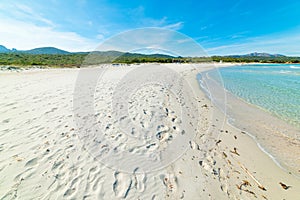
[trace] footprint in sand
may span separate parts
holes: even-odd
[[[25,164],[25,167],[29,167],[33,166],[37,164],[38,158],[34,158],[30,160]]]
[[[126,198],[132,186],[132,181],[129,175],[119,172],[115,172],[114,176],[115,178],[115,182],[113,184],[113,190],[115,194],[116,197],[122,198]]]
[[[165,175],[161,175],[160,178],[162,179],[163,183],[166,187],[166,190],[170,192],[174,192],[176,191],[178,187],[177,182],[177,177],[173,174],[169,174]]]

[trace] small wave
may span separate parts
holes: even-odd
[[[292,71],[282,70],[280,70],[279,73],[281,74],[285,74],[292,73]]]
[[[290,66],[291,69],[300,69],[300,66]]]

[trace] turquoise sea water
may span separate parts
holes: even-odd
[[[219,81],[224,83],[225,89],[229,91],[239,98],[241,98],[247,102],[255,105],[270,112],[280,118],[296,126],[300,127],[300,65],[274,64],[257,64],[253,65],[247,65],[222,68],[219,69],[219,74],[215,72],[210,73],[211,77]]]

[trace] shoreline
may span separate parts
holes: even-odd
[[[286,171],[291,172],[296,178],[300,179],[300,163],[298,160],[298,165],[294,166],[291,166],[292,162],[300,158],[297,156],[295,156],[290,159],[289,163],[286,163],[285,157],[277,153],[279,151],[287,152],[286,153],[287,156],[289,153],[289,149],[284,148],[284,146],[279,146],[280,142],[286,139],[295,141],[298,144],[293,148],[296,149],[300,147],[300,142],[296,135],[299,131],[299,127],[296,126],[282,119],[271,112],[260,107],[254,104],[248,102],[242,98],[234,95],[234,94],[224,88],[221,88],[225,90],[227,100],[232,101],[224,108],[232,113],[222,110],[222,111],[226,116],[228,124],[236,128],[242,132],[244,132],[256,142],[258,147],[267,155],[281,168]],[[230,109],[231,107],[237,105],[238,105],[238,108],[245,108],[244,111],[248,111],[251,110],[253,115],[262,116],[259,123],[255,123],[256,126],[260,127],[260,123],[268,124],[268,126],[272,126],[272,130],[277,132],[284,136],[277,141],[274,148],[270,148],[271,144],[266,143],[261,140],[263,133],[259,133],[258,129],[253,129],[253,127],[249,126],[245,129],[246,124],[253,121],[253,117],[249,122],[246,116],[248,116],[251,114],[244,115],[236,109]],[[275,124],[273,125],[271,121],[275,121]],[[227,67],[236,67],[234,66],[224,66]],[[283,131],[286,133],[281,133],[279,132]],[[206,76],[208,76],[207,71],[206,72]],[[239,118],[243,115],[242,119]],[[202,91],[204,89],[201,87]],[[270,138],[272,136],[269,134]],[[232,105],[229,104],[232,103]]]
[[[270,166],[269,167],[273,165],[274,163],[275,168],[279,168],[281,172],[282,173],[287,175],[292,175],[293,179],[295,178],[296,182],[298,182],[298,186],[300,186],[299,182],[300,178],[299,174],[300,170],[298,168],[294,168],[292,171],[290,167],[289,167],[282,165],[280,158],[278,158],[271,153],[269,153],[267,149],[261,143],[251,131],[244,131],[246,130],[242,128],[243,125],[240,127],[230,122],[231,117],[228,113],[224,113],[226,116],[226,124],[236,130],[240,133],[240,136],[244,134],[246,137],[254,142],[255,147],[251,146],[248,146],[249,150],[251,149],[258,148],[260,152],[270,159],[271,163],[270,163],[264,167]],[[237,97],[232,94],[238,101],[242,101],[243,103],[255,108],[254,110],[256,110],[265,113],[265,114],[277,119],[290,127],[297,129],[298,128],[292,125],[264,110]],[[204,93],[207,100],[210,100],[206,93],[200,85],[197,76],[195,79],[197,82],[199,86],[199,90],[200,90]],[[218,65],[218,64],[215,66],[220,67],[233,67],[237,65]],[[218,107],[214,106],[215,108],[213,109],[216,109],[223,113],[224,112]],[[248,139],[248,142],[244,143],[245,146],[245,144],[249,145],[250,141]],[[273,197],[279,197],[275,195],[277,191],[275,191],[274,190],[275,194]],[[264,157],[261,155],[257,154],[258,157]],[[262,170],[262,166],[257,168]],[[251,154],[254,158],[256,155]],[[288,152],[292,154],[294,152]],[[225,91],[229,93],[231,92],[227,91]],[[230,146],[230,144],[225,144]],[[267,171],[264,172],[267,174]]]
[[[290,122],[283,119],[278,115],[277,115],[266,109],[258,105],[251,103],[247,101],[241,97],[235,95],[231,92],[228,90],[224,88],[225,91],[229,93],[233,96],[247,104],[251,106],[253,106],[275,117],[295,128],[300,129],[300,125],[298,126],[297,126],[294,124],[290,123]],[[275,64],[280,65],[294,65],[293,63],[246,63],[241,65],[260,65],[258,64],[266,65],[270,64],[271,65]],[[239,65],[232,65],[228,66],[220,66],[223,67],[230,67],[241,66]],[[300,65],[300,64],[296,63],[295,65],[299,65]]]
[[[284,166],[282,165],[280,160],[266,149],[266,147],[262,146],[255,136],[251,132],[245,131],[230,122],[230,119],[228,119],[227,122],[229,125],[234,127],[240,131],[242,131],[244,132],[256,142],[258,147],[267,155],[273,160],[276,165],[287,172],[289,172],[289,166]],[[236,96],[229,91],[225,90],[230,93],[236,98],[246,104],[250,106],[252,106],[259,110],[264,112],[269,115],[276,118],[294,128],[298,129],[298,127],[291,124],[280,118],[269,111],[262,108],[254,104],[252,104],[243,99]],[[293,169],[293,174],[296,178],[300,179],[300,174],[297,174],[297,168]],[[230,116],[227,117],[230,118]]]
[[[96,67],[100,65],[112,65],[116,64],[119,66],[130,66],[148,64],[148,65],[152,64],[175,65],[179,64],[184,65],[198,65],[196,64],[203,65],[213,65],[221,67],[225,67],[228,65],[232,66],[245,65],[264,65],[268,64],[272,65],[276,64],[281,65],[300,65],[300,63],[283,63],[253,62],[221,62],[223,63],[213,61],[211,62],[204,62],[176,63],[161,63],[157,62],[141,63],[108,63],[98,64],[91,67]],[[76,66],[68,67],[70,66],[62,67],[64,66],[34,65],[0,65],[0,71],[12,71],[12,72],[17,69],[24,71],[33,70],[37,69],[38,70],[59,69],[70,69],[89,68],[87,67]],[[12,69],[8,68],[12,66]]]

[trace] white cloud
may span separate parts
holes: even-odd
[[[103,34],[99,34],[95,37],[98,39],[102,41],[103,39],[104,41],[105,36]]]
[[[74,32],[62,31],[57,30],[57,26],[50,20],[44,17],[38,12],[30,7],[25,5],[21,3],[8,3],[0,5],[0,45],[3,45],[9,48],[15,48],[21,50],[25,50],[40,47],[55,47],[60,48],[64,50],[71,51],[89,51],[95,49],[95,48],[99,42],[97,37],[97,40],[92,40],[84,37]]]
[[[70,51],[84,51],[93,50],[97,46],[97,42],[86,38],[81,36],[76,33],[72,32],[64,32],[55,30],[52,26],[38,26],[34,24],[17,20],[12,19],[8,19],[0,18],[0,27],[6,27],[0,29],[0,44],[1,44],[9,48],[16,48],[22,50],[26,49],[30,49],[38,47],[49,47],[47,46],[55,47]]]

